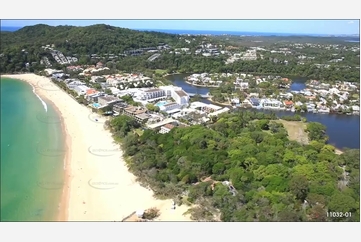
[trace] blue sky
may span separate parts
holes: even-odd
[[[20,27],[42,23],[55,26],[58,25],[64,25],[85,26],[95,24],[103,23],[115,26],[133,29],[145,29],[192,30],[234,31],[251,32],[287,33],[304,34],[359,34],[359,20],[2,20],[2,26]]]

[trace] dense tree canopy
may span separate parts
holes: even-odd
[[[203,208],[198,208],[193,211],[193,218],[200,220],[213,220],[215,214],[220,214],[221,221],[359,221],[359,150],[347,150],[343,155],[336,155],[332,146],[328,145],[321,135],[323,128],[316,123],[309,124],[311,134],[315,135],[314,141],[307,145],[288,140],[287,133],[281,124],[274,125],[275,116],[256,112],[239,112],[221,115],[215,123],[206,126],[200,125],[172,129],[170,133],[162,134],[147,129],[141,136],[129,129],[124,129],[129,120],[120,116],[111,122],[114,135],[118,137],[119,127],[126,132],[121,133],[124,137],[122,145],[128,158],[129,168],[138,176],[141,182],[150,186],[157,195],[172,196],[183,202],[201,204]],[[327,211],[338,211],[351,212],[351,218],[327,218]],[[221,183],[225,181],[231,182],[231,187]]]

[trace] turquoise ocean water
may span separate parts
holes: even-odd
[[[5,78],[1,78],[1,197],[1,221],[54,221],[57,219],[58,211],[64,184],[64,158],[65,154],[64,139],[61,127],[60,119],[55,110],[50,104],[45,101],[46,105],[34,94],[31,86],[24,82]]]

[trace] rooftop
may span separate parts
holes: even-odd
[[[139,118],[143,120],[150,118],[148,117],[150,116],[145,113],[141,113],[135,116]]]
[[[176,105],[179,105],[177,103],[173,102],[172,103],[168,103],[163,105],[165,107]]]
[[[101,99],[102,99],[108,102],[116,101],[120,100],[116,97],[110,96],[102,96],[98,98]]]
[[[182,90],[177,90],[179,91],[174,91],[181,97],[186,97],[189,95]]]
[[[164,91],[161,89],[156,88],[154,89],[145,90],[144,92],[148,93],[153,92]]]
[[[162,127],[169,129],[170,130],[174,128],[175,126],[174,125],[167,123],[169,124],[166,124]]]
[[[212,104],[208,104],[207,107],[208,108],[210,108],[216,110],[222,109],[223,108]]]
[[[86,92],[87,96],[88,95],[94,94],[99,92],[98,91],[94,89],[90,88],[92,89],[88,89]]]
[[[133,106],[130,106],[124,109],[124,110],[128,112],[135,114],[133,115],[138,115],[146,112],[146,110],[144,109]]]

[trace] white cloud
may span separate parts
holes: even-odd
[[[349,21],[348,24],[354,24],[354,21]]]

